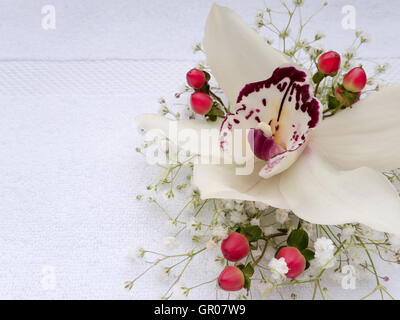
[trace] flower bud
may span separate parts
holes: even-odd
[[[294,247],[285,247],[281,249],[280,249],[276,257],[276,259],[284,258],[289,270],[285,275],[286,275],[286,277],[294,279],[304,272],[306,265],[306,261],[304,257],[298,249]]]
[[[340,65],[341,60],[340,56],[337,52],[333,51],[329,51],[321,55],[318,60],[318,68],[323,74],[328,75],[332,75],[338,72]]]
[[[250,250],[249,242],[245,236],[236,232],[231,232],[228,236],[221,244],[221,249],[222,253],[227,260],[234,262],[238,261],[242,259],[248,255]]]
[[[193,68],[195,69],[191,69],[186,75],[187,82],[189,86],[195,89],[199,89],[203,86],[206,81],[206,77],[205,73],[201,70],[197,69]]]
[[[363,90],[367,82],[367,77],[365,72],[363,68],[359,67],[356,67],[348,72],[344,77],[343,82],[343,87],[347,90],[353,92],[359,92]]]
[[[242,271],[238,268],[233,266],[227,266],[221,273],[218,278],[218,283],[221,289],[222,289],[226,291],[237,291],[242,289],[244,285],[245,281],[244,275]]]
[[[198,114],[203,115],[207,114],[211,109],[212,107],[213,101],[211,97],[205,93],[201,92],[198,91],[193,93],[190,100],[191,106],[194,112]]]
[[[357,94],[358,98],[355,99],[353,103],[349,103],[343,96],[343,95],[342,91],[338,88],[336,88],[335,93],[335,97],[339,102],[343,104],[344,107],[348,107],[353,104],[359,101],[359,98],[361,94],[361,92],[354,93]]]

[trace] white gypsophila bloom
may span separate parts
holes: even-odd
[[[366,43],[370,42],[371,39],[369,34],[365,33],[363,33],[360,38],[361,43]]]
[[[217,243],[212,239],[211,239],[207,241],[206,245],[207,249],[215,249],[217,247]]]
[[[330,268],[334,266],[335,259],[333,259],[334,255],[335,247],[332,241],[329,239],[325,237],[321,237],[316,240],[314,244],[316,261],[318,261],[321,266],[325,266],[330,260],[332,260],[326,267],[326,268]]]
[[[284,258],[283,257],[279,259],[273,258],[272,258],[268,265],[269,267],[273,278],[276,280],[280,279],[285,278],[285,274],[289,271],[289,269]]]
[[[264,233],[264,234],[269,235],[275,233],[276,229],[275,228],[270,226],[265,226],[267,227],[263,227],[262,229]]]
[[[201,231],[202,223],[194,218],[195,217],[192,217],[187,224],[188,231],[193,235],[195,235],[199,233]]]
[[[260,219],[258,218],[252,218],[250,222],[250,224],[256,226],[260,226]]]
[[[166,248],[167,249],[174,249],[178,247],[178,243],[175,237],[171,236],[169,236],[164,238],[164,245]]]
[[[355,264],[359,264],[364,263],[366,258],[364,249],[352,247],[347,250],[348,251],[348,255],[351,261]]]
[[[375,71],[376,69],[376,73],[384,73],[390,66],[390,64],[386,63],[382,63],[384,64],[379,64],[377,65]]]
[[[235,205],[234,201],[232,200],[228,200],[223,202],[224,206],[225,209],[228,210],[233,210]]]
[[[174,220],[170,218],[165,222],[165,225],[167,232],[176,232],[177,227],[178,229],[178,225],[176,221],[177,220]]]
[[[354,47],[350,47],[346,49],[344,53],[344,57],[348,60],[350,60],[354,57],[356,56],[356,49]]]
[[[262,295],[269,291],[273,286],[273,284],[269,282],[265,281],[261,281],[256,284],[256,287],[261,295]]]
[[[364,34],[364,32],[361,28],[357,28],[355,31],[355,34],[357,38]]]
[[[175,285],[172,290],[172,294],[171,298],[172,298],[175,300],[183,300],[187,299],[186,288],[184,284],[180,283],[179,283]]]
[[[259,209],[257,210],[262,211],[268,209],[269,206],[261,202],[255,202],[254,204],[256,209]]]
[[[275,217],[277,222],[281,224],[285,223],[287,221],[288,217],[288,211],[283,209],[277,209],[276,211],[276,215]]]
[[[255,202],[246,202],[244,206],[245,209],[248,214],[253,215],[256,213],[256,209],[254,203]]]
[[[314,45],[311,49],[312,54],[314,55],[318,55],[325,51],[325,48],[323,44],[317,43],[319,44]]]
[[[365,225],[361,225],[360,228],[361,229],[360,232],[364,237],[372,239],[376,239],[378,236],[378,232],[377,232],[371,228]]]
[[[169,268],[162,266],[161,265],[158,271],[159,278],[164,282],[168,282],[171,276],[171,270]]]
[[[236,224],[237,223],[242,223],[246,221],[247,220],[247,216],[242,213],[242,212],[235,210],[231,212],[230,218],[232,222]]]
[[[255,25],[258,27],[262,27],[264,24],[264,12],[260,10],[258,10],[255,17]]]
[[[325,35],[321,32],[317,32],[315,35],[315,40],[319,40],[325,37]]]
[[[350,239],[350,237],[354,235],[356,231],[356,228],[354,226],[350,225],[346,225],[343,229],[341,233],[342,237],[346,240]]]
[[[292,0],[294,5],[299,7],[303,5],[304,4],[304,0]]]
[[[144,257],[145,251],[142,247],[132,247],[128,252],[128,257],[134,261],[138,261]]]
[[[212,235],[219,240],[223,240],[227,238],[228,236],[228,230],[222,226],[214,226],[212,230]]]

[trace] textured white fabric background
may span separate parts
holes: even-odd
[[[185,72],[197,62],[191,51],[191,45],[201,39],[203,26],[212,1],[110,0],[62,0],[45,1],[1,0],[0,6],[0,298],[54,299],[125,298],[158,298],[166,289],[155,273],[138,282],[131,294],[122,290],[123,282],[131,279],[145,268],[142,264],[135,264],[126,257],[129,248],[138,245],[163,251],[162,240],[166,234],[160,212],[145,203],[136,201],[135,197],[156,173],[135,151],[141,140],[137,133],[133,119],[136,114],[157,110],[157,97],[164,96],[173,102],[173,93],[183,84]],[[342,29],[340,22],[343,5],[354,5],[357,11],[357,26],[368,31],[373,40],[362,56],[389,61],[393,69],[384,77],[390,81],[399,81],[400,54],[398,13],[400,5],[397,0],[384,1],[336,0],[315,19],[309,30],[321,30],[327,35],[326,48],[344,49],[351,43],[352,31]],[[265,5],[262,0],[244,1],[218,1],[238,11],[249,23],[253,23],[255,11]],[[55,30],[44,31],[41,27],[41,7],[50,3],[56,8],[57,26]],[[189,270],[193,277],[184,281],[189,285],[213,278],[215,270],[202,267],[208,262],[202,259],[202,265]],[[359,283],[356,291],[331,290],[330,298],[357,298],[366,293],[373,283]],[[388,286],[396,297],[400,297],[400,271],[384,267],[383,273],[392,279]],[[195,292],[192,298],[215,298],[215,293],[209,286]],[[318,0],[305,0],[304,12],[314,12],[322,3]],[[54,287],[47,285],[45,272],[54,271],[56,283]],[[302,289],[296,289],[300,296],[307,297]],[[281,291],[286,298],[292,291]],[[267,2],[276,7],[278,0]]]

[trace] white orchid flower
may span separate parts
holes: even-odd
[[[232,10],[214,5],[208,18],[205,30],[204,45],[208,63],[219,84],[236,110],[234,114],[229,114],[223,123],[211,123],[204,120],[177,120],[178,130],[212,128],[220,130],[219,146],[223,149],[231,149],[230,141],[224,140],[228,132],[235,129],[247,129],[252,133],[242,141],[250,147],[256,157],[255,170],[251,175],[236,175],[235,170],[238,163],[213,165],[195,164],[193,180],[199,189],[203,199],[222,198],[255,201],[261,201],[277,208],[290,209],[299,217],[311,223],[326,224],[362,223],[379,231],[400,234],[400,199],[397,191],[380,171],[399,168],[400,160],[400,86],[396,85],[370,95],[353,106],[340,112],[333,117],[322,121],[322,107],[311,93],[307,75],[290,61],[285,55],[269,46],[255,31],[244,23]],[[156,115],[143,115],[138,117],[138,125],[145,130],[156,128],[166,131],[172,120]]]

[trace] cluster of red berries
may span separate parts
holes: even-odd
[[[194,68],[187,72],[186,77],[188,85],[196,91],[191,95],[190,103],[192,108],[194,112],[200,115],[205,115],[210,112],[213,104],[213,99],[206,93],[200,90],[206,86],[207,86],[207,76],[205,72],[201,70]]]
[[[248,239],[243,235],[237,232],[231,232],[221,245],[221,251],[226,260],[233,262],[238,262],[247,256],[250,251],[250,247]],[[306,265],[306,259],[296,247],[284,247],[279,250],[276,256],[277,259],[284,258],[289,270],[286,274],[286,277],[294,279],[304,272]],[[221,289],[228,291],[237,291],[242,289],[245,284],[245,276],[243,270],[236,266],[227,266],[220,274],[218,278],[218,283]]]
[[[362,91],[366,85],[367,81],[366,73],[362,67],[356,67],[349,71],[344,77],[342,85],[339,85],[335,90],[335,97],[341,107],[347,107],[358,101]],[[317,66],[319,71],[314,76],[314,82],[319,84],[325,76],[335,76],[339,70],[341,62],[340,55],[336,52],[330,51],[323,54],[319,57]]]

